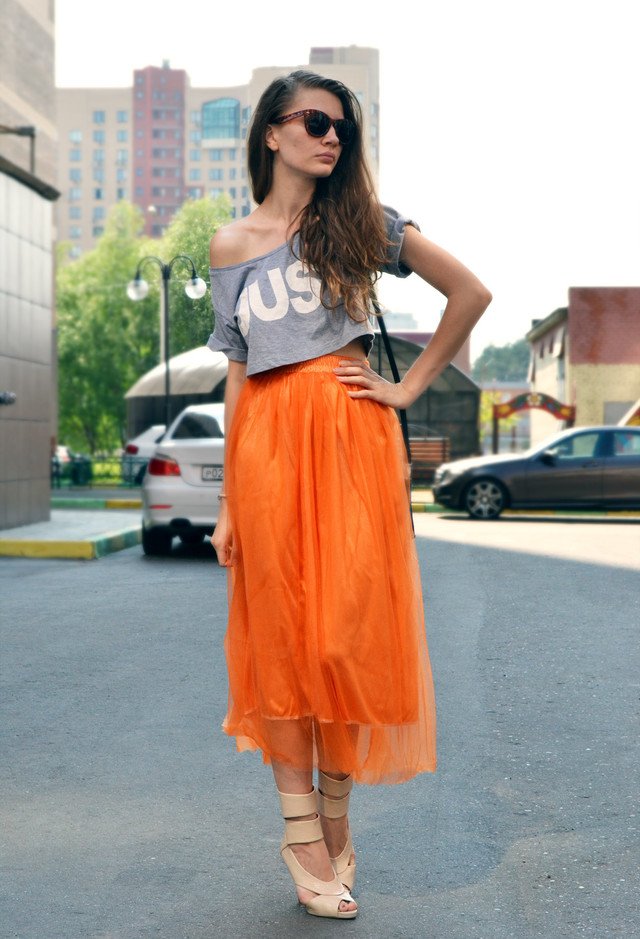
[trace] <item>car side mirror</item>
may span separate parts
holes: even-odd
[[[553,450],[549,449],[542,452],[540,456],[541,461],[545,464],[551,466],[555,465],[556,459],[557,454]]]

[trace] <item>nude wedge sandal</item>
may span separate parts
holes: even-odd
[[[318,787],[318,800],[317,811],[322,815],[329,818],[339,818],[348,814],[350,794],[354,780],[349,776],[342,780],[334,779],[319,770]],[[340,855],[330,858],[333,867],[342,883],[350,890],[354,889],[356,873],[356,863],[352,856],[354,852],[351,834],[348,830],[346,843]]]
[[[317,793],[315,787],[309,794],[290,794],[279,792],[283,816],[285,820],[285,834],[281,845],[280,852],[296,886],[313,892],[318,895],[303,904],[310,915],[321,917],[345,919],[355,919],[358,910],[340,911],[340,901],[354,902],[352,897],[338,876],[328,882],[322,881],[312,875],[301,866],[290,846],[294,844],[310,843],[324,839],[319,816],[309,820],[296,820],[303,816],[317,813]]]

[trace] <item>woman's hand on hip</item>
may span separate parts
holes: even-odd
[[[233,535],[225,498],[221,500],[219,516],[213,533],[210,540],[218,559],[219,566],[229,567],[234,565],[236,558],[236,553],[234,549]]]
[[[345,385],[358,386],[348,392],[349,396],[353,398],[367,398],[396,409],[405,409],[413,402],[401,383],[392,383],[383,378],[364,361],[358,362],[351,361],[341,361],[338,367],[334,369],[337,379]]]

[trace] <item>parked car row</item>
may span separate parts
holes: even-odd
[[[640,509],[640,427],[601,426],[564,430],[524,453],[476,457],[443,463],[437,468],[432,488],[435,501],[445,507],[465,511],[474,519],[496,520],[506,508]],[[143,521],[142,546],[147,555],[168,554],[176,536],[185,544],[198,544],[213,531],[216,524],[224,469],[224,407],[222,403],[188,406],[165,431],[159,424],[139,436],[138,452],[128,455],[147,461],[142,486]],[[132,462],[131,474],[141,473]]]

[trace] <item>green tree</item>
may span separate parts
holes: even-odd
[[[57,303],[59,412],[59,438],[75,449],[87,450],[91,453],[110,450],[122,443],[125,429],[125,392],[134,381],[157,362],[159,343],[158,294],[136,304],[126,298],[126,284],[133,277],[139,258],[146,253],[153,253],[153,242],[141,238],[142,218],[140,211],[127,203],[120,202],[111,210],[103,236],[94,249],[72,263],[59,263],[57,275]]]
[[[184,254],[193,259],[198,275],[209,283],[209,241],[214,232],[231,219],[231,205],[227,196],[223,195],[213,200],[207,198],[185,202],[167,228],[159,247],[161,259],[166,263],[177,255]],[[175,262],[169,284],[170,300],[170,354],[174,355],[205,344],[212,330],[212,318],[211,299],[208,291],[200,300],[193,301],[186,296],[184,286],[189,277],[189,267],[188,263]]]
[[[59,384],[59,438],[75,449],[107,453],[124,442],[126,430],[126,405],[124,395],[140,376],[158,363],[160,343],[160,295],[162,282],[159,269],[148,263],[142,273],[150,288],[145,301],[129,301],[125,291],[141,259],[151,254],[166,262],[179,253],[192,257],[199,275],[207,280],[209,240],[214,231],[231,217],[227,200],[200,200],[183,205],[161,241],[141,237],[143,222],[141,211],[125,201],[115,205],[109,214],[104,233],[93,250],[76,261],[64,263],[61,250],[57,276],[58,361]],[[205,342],[211,330],[212,317],[209,295],[195,302],[187,298],[183,288],[190,275],[189,265],[175,264],[170,282],[171,350],[172,356]]]
[[[517,382],[526,380],[530,355],[529,345],[524,338],[513,343],[500,346],[488,345],[474,362],[472,368],[472,376],[477,382],[500,381],[510,381]]]

